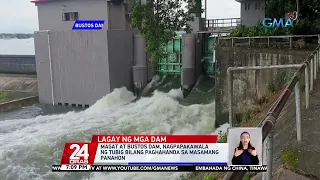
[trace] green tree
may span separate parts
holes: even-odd
[[[183,30],[187,33],[191,32],[192,30],[189,24],[190,21],[193,21],[195,16],[201,16],[202,11],[201,6],[201,1],[197,0],[145,0],[148,2],[141,4],[140,0],[130,0],[130,12],[132,20],[132,28],[137,29],[145,39],[147,45],[146,50],[152,54],[152,60],[156,61],[165,55],[164,52],[164,48],[171,39],[175,37],[175,32]]]

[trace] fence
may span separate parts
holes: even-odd
[[[243,37],[222,37],[218,38],[217,44],[219,44],[219,46],[227,46],[231,47],[247,45],[247,46],[256,47],[261,47],[259,48],[266,47],[268,48],[273,47],[287,47],[291,49],[292,48],[302,48],[306,46],[306,42],[305,40],[309,38],[311,39],[316,37],[319,39],[313,44],[320,44],[320,34],[317,34],[313,35],[297,35],[277,36],[263,36]]]
[[[273,156],[272,158],[273,150],[272,151],[273,144],[273,133],[275,125],[279,116],[281,112],[288,100],[294,89],[296,112],[297,139],[297,140],[302,141],[301,123],[300,92],[300,87],[299,83],[304,72],[305,78],[306,78],[305,83],[306,108],[309,108],[309,92],[313,92],[314,81],[317,77],[317,73],[319,69],[320,63],[320,44],[318,46],[307,59],[299,68],[289,82],[285,88],[280,96],[272,106],[264,118],[263,123],[258,126],[262,126],[262,137],[263,144],[268,137],[269,141],[267,146],[271,148],[266,149],[268,156],[267,163],[268,167],[268,171],[264,174],[264,179],[268,180],[272,180],[272,170]],[[223,180],[241,180],[245,176],[246,172],[231,172],[226,174]]]
[[[226,18],[224,19],[207,19],[206,22],[206,27],[210,28],[221,27],[235,27],[241,24],[241,18]]]
[[[231,29],[238,26],[239,25],[241,25],[241,18],[226,18],[224,19],[207,19],[206,22],[206,28],[209,30],[228,29]]]

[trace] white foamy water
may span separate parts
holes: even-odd
[[[72,173],[51,172],[51,165],[60,163],[63,148],[65,142],[80,141],[90,141],[93,134],[210,134],[214,132],[214,104],[183,106],[179,104],[176,98],[180,98],[182,94],[180,90],[172,90],[168,93],[163,93],[156,91],[153,96],[142,98],[135,102],[129,103],[136,97],[125,88],[115,89],[115,90],[101,99],[97,103],[86,110],[78,113],[72,112],[60,115],[43,116],[39,116],[35,118],[0,121],[0,179],[13,180],[79,180],[83,179],[100,180],[172,180],[179,179],[181,173],[145,173],[141,172],[93,173]],[[219,128],[224,131],[225,127]]]
[[[0,55],[33,55],[35,54],[34,45],[34,39],[32,38],[28,39],[0,39]]]

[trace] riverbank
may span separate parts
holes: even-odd
[[[18,99],[5,102],[0,103],[0,113],[5,112],[7,112],[15,110],[24,106],[29,106],[39,102],[39,100],[38,96],[29,96],[31,97],[27,97]],[[3,100],[4,102],[5,98],[4,98],[0,100]]]
[[[37,81],[36,76],[29,75],[15,74],[0,74],[0,113],[5,112],[12,111],[24,106],[28,106],[33,104],[38,103],[38,98]]]
[[[0,113],[5,112],[7,112],[15,110],[21,107],[26,106],[32,105],[39,102],[38,96],[36,95],[30,96],[30,93],[17,92],[9,91],[0,91]]]
[[[38,88],[37,79],[36,75],[13,74],[6,74],[0,73],[0,90],[1,92],[4,91],[10,92],[12,95],[17,94],[25,94],[24,97],[38,94]]]
[[[30,33],[0,33],[0,39],[26,39],[33,38],[34,36],[33,32],[32,34]]]

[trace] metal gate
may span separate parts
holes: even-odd
[[[182,39],[179,37],[177,37],[169,42],[166,48],[165,52],[167,53],[166,57],[159,60],[157,67],[157,74],[162,74],[171,75],[175,74],[176,76],[177,74],[179,75],[181,74],[182,60]]]
[[[207,74],[214,74],[215,70],[214,68],[215,66],[215,60],[214,53],[215,53],[214,49],[215,37],[211,36],[209,35],[211,34],[207,34],[203,41],[204,43],[204,52],[203,56],[204,62],[203,60],[204,70],[206,73]]]
[[[180,75],[181,73],[182,61],[182,39],[181,37],[177,37],[169,42],[166,47],[165,52],[167,53],[165,58],[163,58],[158,61],[157,68],[157,74],[174,75]],[[215,37],[211,36],[210,34],[206,34],[203,40],[203,50],[202,55],[204,60],[203,62],[204,70],[206,74],[214,74],[214,65],[215,61],[214,52],[214,47]]]

